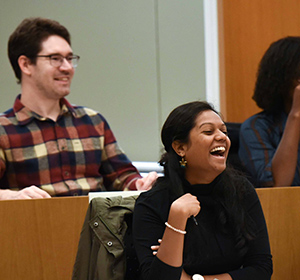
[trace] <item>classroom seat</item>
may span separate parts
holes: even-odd
[[[235,122],[226,122],[227,129],[228,135],[231,141],[231,145],[228,156],[227,162],[228,166],[230,166],[242,173],[245,177],[246,176],[249,181],[253,184],[254,181],[251,176],[246,170],[241,162],[241,161],[238,154],[239,148],[239,135],[240,131],[241,123]]]
[[[227,122],[225,123],[227,128],[228,136],[231,141],[231,145],[228,156],[228,163],[237,170],[244,171],[243,167],[238,155],[239,145],[239,134],[241,123],[231,122]]]

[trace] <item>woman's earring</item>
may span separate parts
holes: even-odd
[[[182,161],[179,161],[181,168],[185,168],[187,164],[187,162],[183,156],[181,160]]]

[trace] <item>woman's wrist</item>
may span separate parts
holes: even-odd
[[[177,220],[183,220],[187,221],[188,217],[189,219],[189,214],[186,210],[186,209],[177,204],[173,202],[170,209],[169,217],[171,217]]]
[[[175,232],[185,235],[186,233],[186,231],[185,230],[181,230],[174,227],[167,222],[165,222],[165,224],[167,227]]]

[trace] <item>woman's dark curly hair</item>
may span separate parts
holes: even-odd
[[[222,183],[217,186],[214,190],[213,197],[217,205],[216,214],[216,218],[218,225],[221,229],[231,228],[236,240],[236,248],[242,256],[246,253],[248,242],[252,240],[255,236],[252,221],[250,220],[244,207],[244,201],[246,190],[247,180],[242,177],[234,170],[227,167],[221,177]],[[182,143],[188,143],[190,131],[196,124],[196,118],[204,111],[210,110],[218,114],[216,110],[208,102],[196,101],[181,105],[173,110],[168,117],[163,126],[161,133],[162,142],[166,151],[161,158],[160,163],[164,168],[164,172],[166,181],[170,182],[170,191],[175,199],[184,194],[184,184],[185,178],[184,169],[180,167],[179,162],[181,158],[177,154],[172,147],[173,141],[179,141]],[[191,236],[193,242],[187,242],[193,245],[187,247],[194,247],[198,241]]]
[[[252,97],[258,106],[267,112],[275,115],[284,110],[285,101],[288,96],[295,86],[295,82],[300,78],[300,37],[286,37],[274,42],[273,42],[265,53],[260,62],[257,74],[257,78],[253,97]]]

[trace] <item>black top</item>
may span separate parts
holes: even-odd
[[[196,273],[204,275],[211,275],[223,273],[229,273],[234,280],[247,279],[263,280],[270,279],[272,274],[272,258],[270,252],[269,240],[265,221],[261,206],[255,190],[250,183],[246,180],[246,191],[244,201],[246,210],[255,223],[256,236],[255,240],[250,242],[248,252],[242,258],[235,248],[235,240],[231,229],[222,230],[215,224],[216,218],[215,211],[220,205],[213,197],[212,193],[217,184],[222,184],[221,176],[218,176],[211,184],[203,185],[191,185],[185,181],[185,191],[197,196],[201,206],[201,210],[196,218],[198,223],[197,227],[193,220],[189,219],[187,225],[187,234],[185,238],[185,249],[190,248],[195,251],[184,255],[183,267],[173,267],[166,264],[159,260],[152,252],[150,246],[158,244],[158,239],[162,238],[165,228],[165,223],[168,219],[169,210],[172,202],[177,198],[170,191],[168,187],[168,180],[164,178],[159,179],[157,185],[150,190],[141,194],[137,201],[134,212],[133,225],[134,242],[140,265],[142,279],[152,280],[169,279],[173,280],[180,279],[182,268],[189,274],[192,275]],[[193,232],[197,237],[195,246],[188,246],[189,242],[189,232]],[[191,262],[184,256],[197,255]]]

